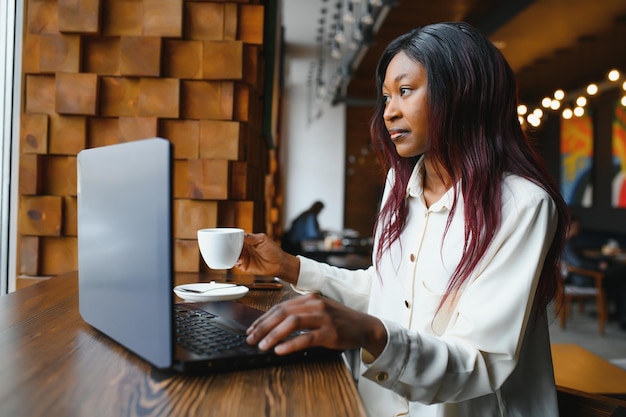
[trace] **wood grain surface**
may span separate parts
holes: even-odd
[[[84,323],[78,312],[77,273],[68,273],[26,288],[0,298],[0,416],[55,417],[96,416],[361,416],[365,414],[351,376],[341,360],[327,362],[294,364],[206,376],[187,376],[158,370]],[[252,291],[241,301],[262,309],[293,294],[286,288],[281,291]],[[182,274],[176,282],[197,281],[201,278],[196,274]]]

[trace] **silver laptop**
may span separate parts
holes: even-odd
[[[325,349],[313,349],[286,356],[261,351],[245,343],[245,330],[262,312],[235,301],[175,304],[173,291],[172,144],[162,137],[83,150],[78,155],[78,254],[79,310],[84,321],[158,368],[194,373],[217,372],[303,360],[320,360],[338,357],[339,352]]]

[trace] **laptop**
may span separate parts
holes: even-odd
[[[171,142],[162,138],[151,138],[83,150],[77,156],[78,252],[79,312],[85,322],[159,369],[190,373],[214,373],[298,361],[337,358],[340,352],[316,347],[284,357],[245,344],[245,330],[262,312],[235,301],[174,304],[173,262],[172,177],[173,156]]]

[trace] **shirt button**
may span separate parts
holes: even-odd
[[[404,303],[407,309],[410,308],[410,304],[408,300],[405,300]]]
[[[379,382],[383,382],[387,380],[388,378],[388,374],[385,372],[379,372],[375,375],[375,379]]]
[[[411,253],[413,254],[410,254],[410,260],[411,262],[415,262],[416,257],[415,254]]]

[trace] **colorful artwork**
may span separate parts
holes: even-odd
[[[618,208],[626,208],[626,108],[619,101],[616,103],[612,129],[612,164],[614,173],[612,183],[612,206]]]
[[[585,114],[582,116],[569,119],[561,119],[561,192],[568,205],[574,206],[591,207],[593,194],[592,177],[591,179],[593,160],[593,123],[590,115]]]

